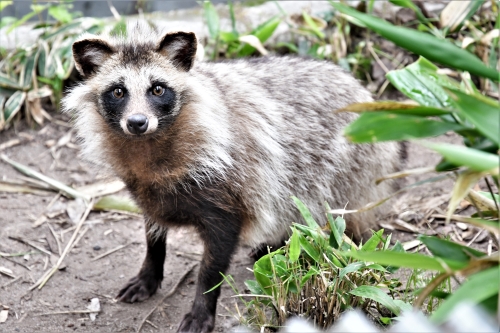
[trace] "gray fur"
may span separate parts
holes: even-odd
[[[102,61],[96,73],[71,90],[64,100],[65,110],[76,114],[76,127],[83,143],[83,154],[92,162],[106,167],[119,177],[124,177],[126,168],[114,158],[106,136],[108,131],[102,119],[101,109],[97,96],[109,83],[119,77],[125,78],[125,84],[133,93],[132,110],[149,113],[140,96],[148,84],[150,74],[163,78],[180,96],[175,109],[176,113],[190,112],[192,123],[185,126],[198,138],[196,144],[185,148],[190,155],[186,157],[186,175],[202,188],[214,180],[229,182],[233,188],[238,188],[251,217],[241,236],[243,242],[254,246],[264,243],[277,243],[289,234],[291,222],[304,222],[289,196],[295,195],[308,206],[316,220],[324,225],[326,221],[323,204],[326,200],[332,208],[358,208],[387,196],[394,191],[393,185],[389,180],[375,187],[374,179],[399,170],[399,147],[394,143],[356,145],[347,142],[342,133],[343,128],[358,116],[351,113],[333,113],[351,103],[372,101],[371,94],[348,73],[330,62],[311,60],[295,57],[274,57],[228,61],[217,63],[196,62],[189,71],[178,70],[168,59],[152,51],[164,34],[141,26],[130,29],[128,40],[106,36],[82,36],[81,40],[92,38],[103,40],[111,46],[115,53]],[[365,234],[373,224],[380,209],[359,215],[346,216],[348,228],[358,236]],[[188,182],[184,179],[172,181],[166,191],[174,190],[176,182]],[[159,177],[169,172],[150,170]],[[124,138],[123,145],[133,145]]]

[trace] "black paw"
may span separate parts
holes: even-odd
[[[182,333],[207,333],[211,332],[214,328],[215,316],[208,313],[201,311],[197,311],[193,315],[193,311],[187,314],[186,314],[184,318],[178,328],[177,332]]]
[[[117,297],[118,300],[124,302],[131,303],[143,301],[153,295],[161,284],[161,279],[156,278],[151,275],[143,275],[139,274],[139,275],[131,279],[124,288],[121,289]]]

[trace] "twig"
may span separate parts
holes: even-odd
[[[36,283],[34,286],[30,287],[30,290],[38,285],[38,289],[40,289],[46,284],[53,274],[57,271],[65,257],[74,246],[74,242],[82,226],[89,214],[93,206],[94,201],[92,198],[88,204],[86,210],[81,219],[78,223],[76,229],[67,244],[62,254],[59,258],[57,262],[52,268],[46,275],[40,284]]]
[[[19,242],[23,243],[32,247],[38,250],[39,251],[44,253],[50,256],[52,253],[51,252],[40,247],[34,244],[29,241],[25,240],[24,239],[12,236],[8,236],[9,239],[15,240]]]
[[[52,235],[56,242],[58,250],[58,254],[60,257],[62,252],[61,250],[61,246],[60,242],[53,229],[49,222],[46,223]]]
[[[2,151],[3,150],[19,144],[21,143],[21,140],[17,139],[13,139],[11,140],[10,140],[1,144],[0,145],[0,151]]]
[[[87,227],[86,225],[85,229],[83,229],[80,233],[78,237],[75,241],[72,247],[72,248],[76,246],[79,242],[81,239],[89,229],[88,225]]]
[[[146,320],[145,323],[147,323],[153,327],[157,329],[158,329],[158,326],[157,326],[150,321],[148,320]]]
[[[107,256],[130,245],[134,242],[131,242],[124,245],[119,246],[100,255],[91,259],[91,261],[95,261]]]
[[[21,276],[19,276],[14,279],[8,282],[1,286],[1,288],[5,288],[10,285],[14,283],[23,277]]]
[[[92,310],[75,310],[71,311],[60,311],[45,313],[39,314],[35,316],[46,316],[50,315],[67,314],[86,314],[99,313],[100,311],[99,309],[98,311]]]
[[[136,330],[136,332],[140,332],[144,324],[148,319],[151,314],[158,308],[161,306],[166,299],[174,294],[176,290],[183,281],[189,274],[198,264],[199,263],[195,263],[190,266],[179,279],[176,284],[172,287],[168,293],[164,295],[162,299],[148,312],[139,325]]]
[[[12,259],[8,258],[8,257],[1,254],[0,253],[0,257],[15,264],[19,265],[25,268],[26,269],[31,271],[31,268],[27,266]]]

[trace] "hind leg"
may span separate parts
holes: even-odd
[[[147,253],[139,274],[130,280],[120,291],[117,297],[119,301],[130,303],[139,302],[145,300],[154,294],[161,285],[161,282],[163,278],[163,270],[166,253],[166,231],[159,236],[151,235],[148,231],[149,227],[146,227]]]

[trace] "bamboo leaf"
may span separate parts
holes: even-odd
[[[220,24],[219,20],[219,16],[213,4],[209,1],[204,1],[203,4],[204,11],[204,15],[206,20],[209,31],[210,38],[215,41],[219,36]]]
[[[294,228],[292,226],[292,235],[290,241],[289,254],[289,258],[290,262],[295,263],[298,259],[300,255],[300,244],[298,231]]]
[[[269,38],[270,38],[281,21],[281,17],[276,16],[261,24],[248,35],[253,35],[257,37],[263,45]],[[243,57],[251,55],[255,51],[254,47],[246,43],[238,52],[238,57]]]
[[[330,1],[331,5],[342,13],[353,17],[361,21],[369,28],[399,46],[424,57],[432,61],[437,62],[450,67],[470,72],[472,74],[488,78],[496,82],[500,81],[500,72],[493,68],[487,67],[481,60],[471,53],[455,45],[449,41],[444,39],[439,39],[427,33],[408,28],[393,25],[385,20],[368,15],[357,11],[343,4]]]
[[[452,98],[457,102],[456,106],[464,117],[477,127],[480,132],[498,145],[500,145],[500,124],[499,120],[500,112],[500,104],[497,102],[484,96],[470,95],[455,89],[446,89]]]
[[[308,208],[304,205],[304,203],[294,196],[291,196],[292,200],[294,201],[302,216],[306,222],[309,227],[313,229],[317,229],[320,228],[318,224],[314,219]]]
[[[464,166],[468,167],[472,170],[481,172],[495,170],[499,168],[499,156],[463,146],[459,146],[445,143],[439,143],[421,142],[421,144],[431,149],[436,151],[446,158],[450,162],[458,166]]]
[[[376,287],[372,286],[363,285],[351,291],[350,290],[350,294],[361,297],[370,299],[375,301],[381,304],[386,307],[392,312],[399,317],[403,309],[395,303],[393,299],[380,289]]]
[[[448,108],[454,106],[454,101],[444,89],[444,87],[460,89],[460,85],[445,75],[438,74],[436,66],[424,58],[420,57],[417,61],[402,69],[389,72],[386,76],[393,86],[410,98],[422,105],[427,107]]]
[[[499,294],[499,287],[500,265],[492,268],[482,271],[473,275],[446,299],[434,312],[431,317],[432,320],[437,323],[442,323],[446,319],[448,315],[457,304],[464,302],[470,302],[474,304],[477,304],[491,297]]]
[[[16,91],[7,101],[4,108],[4,118],[6,123],[7,123],[15,116],[22,106],[25,100],[26,96],[26,92],[18,91]]]
[[[0,2],[0,13],[5,8],[13,3],[13,1],[9,0],[2,0],[4,1]]]
[[[66,34],[71,30],[81,26],[82,22],[83,21],[78,20],[74,20],[76,21],[61,26],[61,27],[51,32],[44,34],[42,37],[43,40],[48,40],[56,36]]]
[[[414,253],[406,253],[390,251],[377,251],[373,252],[355,251],[357,252],[352,251],[348,252],[343,252],[343,255],[361,260],[374,262],[383,265],[390,265],[396,267],[404,267],[416,269],[434,270],[441,272],[446,272],[447,267],[455,270],[464,268],[467,264],[466,263],[445,259],[434,258],[420,254]]]
[[[14,79],[10,77],[6,74],[2,73],[0,73],[0,87],[8,88],[13,89],[19,90],[23,88],[19,86],[18,82]]]
[[[362,245],[361,251],[372,251],[376,250],[377,246],[383,241],[382,234],[383,236],[384,229],[381,229],[373,234],[366,242],[363,246]]]
[[[23,68],[21,74],[21,79],[20,86],[21,86],[25,89],[29,89],[31,86],[33,78],[33,74],[35,70],[36,63],[37,57],[37,52],[34,52],[32,55],[28,56],[23,64]]]
[[[382,102],[377,102],[357,103],[351,104],[341,109],[336,110],[336,112],[354,112],[358,113],[365,112],[382,112],[400,114],[406,115],[425,116],[438,116],[448,114],[452,112],[448,110],[439,108],[408,104],[395,101],[380,101]]]
[[[463,262],[468,262],[475,257],[475,258],[479,258],[485,256],[486,254],[466,246],[461,245],[457,243],[431,236],[419,236],[418,238],[421,242],[425,244],[429,250],[434,256],[446,259]]]
[[[344,129],[344,134],[350,141],[358,143],[367,142],[376,142],[394,140],[405,140],[437,136],[445,133],[449,131],[455,131],[465,128],[458,124],[422,118],[422,117],[399,114],[381,113],[363,113],[360,117]]]

